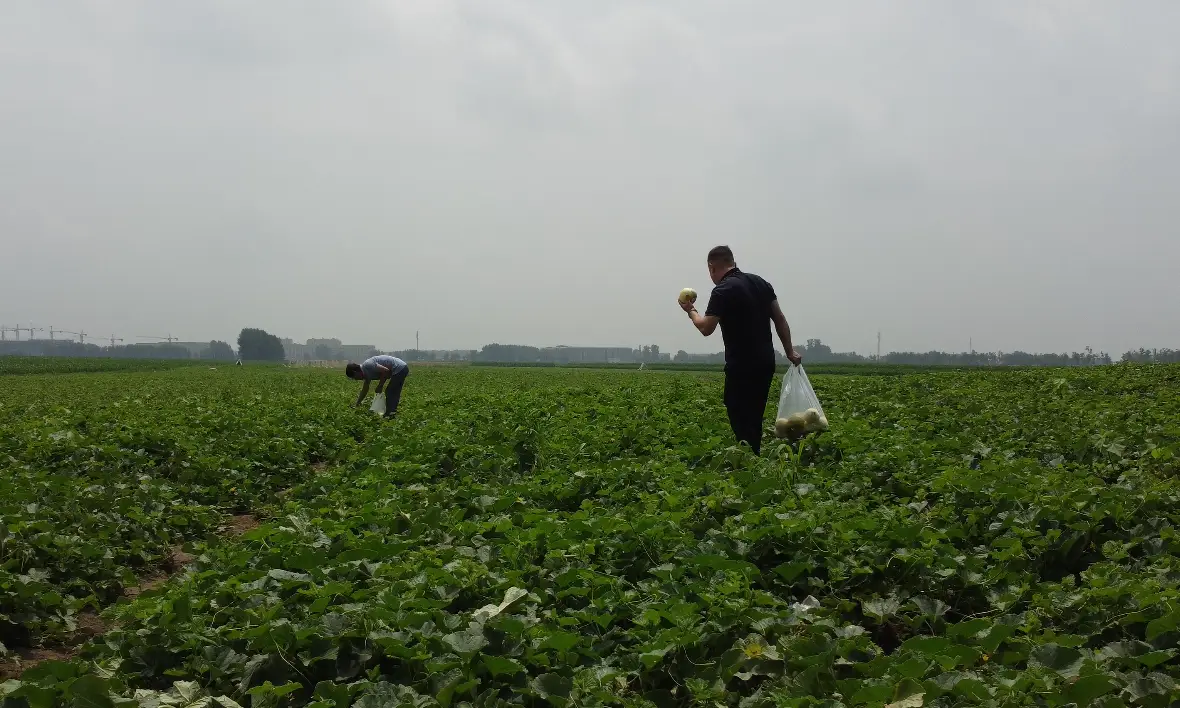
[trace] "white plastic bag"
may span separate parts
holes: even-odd
[[[384,415],[386,412],[386,399],[384,393],[374,394],[373,401],[370,407],[371,411],[379,415]]]
[[[802,366],[790,366],[784,377],[775,423],[775,433],[777,437],[798,439],[809,433],[828,430],[827,418]]]

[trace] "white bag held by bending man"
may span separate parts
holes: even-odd
[[[798,439],[809,433],[827,431],[829,422],[801,364],[789,368],[784,377],[775,424],[775,435],[780,438]]]
[[[386,412],[386,400],[384,396],[380,395],[375,395],[369,410],[375,413],[383,416]]]

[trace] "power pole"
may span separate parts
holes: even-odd
[[[416,352],[420,351],[419,336],[419,332],[417,331],[416,330],[415,337],[416,342],[415,349]]]
[[[881,333],[882,332],[878,331],[877,336],[877,346],[876,359],[879,361],[881,357]]]

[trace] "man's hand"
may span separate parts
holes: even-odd
[[[677,299],[677,304],[687,313],[691,313],[695,308],[695,303],[691,302],[683,302]]]
[[[793,347],[786,355],[788,359],[793,365],[797,366],[801,364],[802,360],[802,357]]]

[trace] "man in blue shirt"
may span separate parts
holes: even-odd
[[[359,407],[367,394],[370,381],[377,379],[376,395],[380,395],[385,387],[386,403],[385,419],[395,416],[400,402],[401,394],[409,369],[407,363],[391,355],[378,355],[366,359],[362,364],[350,363],[346,366],[346,375],[351,379],[363,381],[364,384],[355,405]]]

